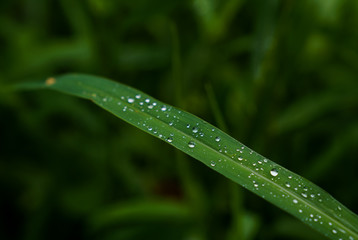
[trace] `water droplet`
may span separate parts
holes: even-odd
[[[192,130],[193,133],[197,133],[198,132],[198,128],[197,127],[193,127]]]
[[[272,168],[274,169],[271,169],[270,174],[275,177],[276,176],[278,175],[278,170],[276,168]]]
[[[297,210],[301,213],[303,212],[302,209]]]
[[[306,198],[307,198],[307,194],[305,193],[301,193],[302,196]]]
[[[286,187],[291,187],[290,183],[286,182],[285,186],[286,184]]]
[[[107,98],[103,98],[103,100],[102,98],[103,102],[107,102]]]
[[[135,97],[136,99],[140,99],[141,97],[140,93],[139,95],[138,93]]]
[[[210,164],[212,167],[216,166],[216,163],[213,161],[212,160]]]
[[[150,99],[146,98],[148,99],[145,99],[145,102],[148,103],[150,102]]]
[[[191,141],[188,143],[188,147],[190,148],[194,148],[195,147],[195,143]]]
[[[161,110],[164,111],[168,110],[167,109],[167,107],[166,106],[162,106]]]
[[[168,123],[170,127],[171,126],[173,125],[173,122],[170,122]]]
[[[243,159],[240,155],[238,158],[239,161],[242,161]]]
[[[338,232],[334,229],[333,228],[332,233],[336,234]]]
[[[168,136],[167,140],[170,144],[173,140],[173,138],[169,137]]]
[[[298,202],[298,200],[297,199],[293,199],[293,203],[297,204]]]
[[[134,101],[134,99],[132,98],[128,98],[127,102],[128,100],[128,103],[133,103]]]
[[[185,127],[190,128],[190,124],[186,124],[188,125]]]
[[[216,137],[215,140],[217,142],[219,142],[221,140],[220,137]]]

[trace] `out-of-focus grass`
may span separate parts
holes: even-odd
[[[107,1],[91,0],[83,1],[5,0],[0,2],[0,85],[67,72],[85,72],[118,79],[174,105],[185,106],[187,110],[214,123],[214,114],[206,100],[205,83],[212,86],[220,108],[232,135],[257,151],[281,164],[313,180],[357,213],[355,186],[357,182],[357,101],[358,29],[358,3],[350,0],[290,1],[230,1],[222,5],[217,1]],[[185,162],[187,166],[172,167],[173,150],[162,143],[119,123],[115,118],[82,101],[63,96],[49,97],[53,93],[31,94],[8,94],[0,93],[0,211],[0,239],[80,239],[114,237],[118,228],[115,222],[100,235],[92,237],[90,219],[108,209],[154,199],[195,206],[191,224],[174,225],[164,232],[163,238],[167,239],[177,232],[201,239],[218,239],[229,238],[228,226],[234,224],[230,200],[231,190],[226,180],[192,161]],[[280,211],[269,207],[255,196],[245,192],[243,196],[243,220],[239,221],[247,239],[317,239],[315,233],[308,229],[302,229],[299,236],[288,229],[300,229],[301,223],[287,220],[287,216]],[[177,31],[177,40],[179,44],[181,85],[183,102],[175,105],[177,84],[173,79],[173,25]],[[139,220],[126,226],[127,231],[120,233],[123,239],[140,239],[141,233],[155,237],[156,226],[141,225]],[[189,194],[188,185],[200,190],[201,195]],[[211,11],[205,16],[203,4]],[[269,232],[269,236],[260,234]]]

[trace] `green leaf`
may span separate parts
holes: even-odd
[[[220,173],[294,216],[331,239],[339,239],[358,240],[358,217],[329,194],[311,182],[260,155],[231,137],[222,131],[199,118],[191,114],[161,102],[140,91],[116,82],[99,77],[79,74],[71,74],[48,79],[44,82],[19,85],[18,88],[36,89],[40,88],[56,90],[65,93],[88,99],[127,122],[154,136],[159,138],[202,162],[207,166]]]

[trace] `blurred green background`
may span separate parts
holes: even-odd
[[[128,1],[94,0],[2,0],[0,4],[0,92],[6,85],[72,72],[89,73],[113,79],[137,88],[163,101],[184,109],[223,129],[232,136],[270,159],[311,180],[326,190],[354,212],[358,213],[358,110],[358,0],[250,0],[132,0]],[[20,93],[12,93],[1,91],[0,99],[0,239],[109,239],[188,239],[192,240],[217,239],[233,240],[238,239],[326,239],[287,214],[161,141],[134,128],[89,102],[57,93],[44,91]]]

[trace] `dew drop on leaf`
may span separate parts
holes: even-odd
[[[293,199],[293,203],[297,204],[298,202],[298,200],[297,199]]]
[[[164,111],[168,110],[167,109],[166,106],[162,106],[161,110]]]
[[[141,97],[140,93],[139,95],[138,93],[135,97],[135,98],[140,99]]]
[[[198,128],[197,127],[193,127],[192,131],[194,132],[192,133],[197,133],[198,132]]]
[[[128,103],[133,103],[134,101],[134,99],[132,98],[128,98],[127,102],[128,100]]]
[[[221,140],[220,137],[216,137],[215,140],[217,142],[219,142]]]
[[[191,141],[188,143],[188,147],[190,148],[194,148],[195,147],[195,143]]]
[[[276,176],[278,175],[278,170],[276,168],[272,168],[274,169],[271,169],[270,174],[275,177]]]
[[[173,138],[169,137],[167,138],[167,142],[171,143],[173,140]]]
[[[211,161],[210,165],[213,167],[217,164],[213,161]]]

